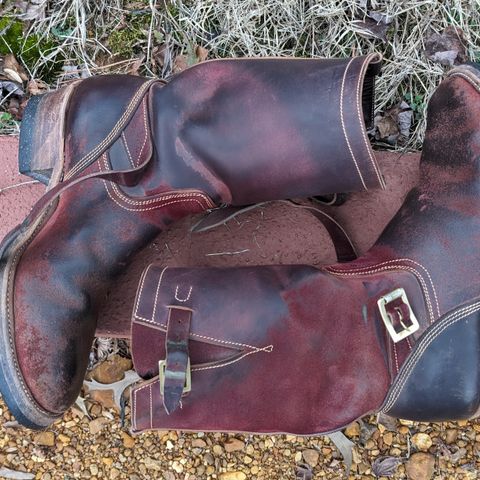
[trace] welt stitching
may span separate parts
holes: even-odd
[[[412,369],[416,366],[421,356],[434,339],[438,337],[446,328],[479,309],[480,309],[480,302],[467,308],[462,309],[445,318],[442,322],[437,323],[425,337],[417,349],[409,360],[405,369],[398,381],[397,385],[402,384],[401,388],[410,374]],[[400,387],[394,388],[397,392]]]
[[[383,412],[387,412],[393,405],[398,398],[414,368],[418,363],[422,355],[428,347],[445,329],[469,315],[479,310],[480,310],[480,301],[467,307],[465,307],[449,315],[432,327],[431,331],[427,333],[418,348],[407,361],[405,369],[397,381],[397,382],[389,396],[388,401],[382,409]]]
[[[430,317],[430,322],[428,323],[433,323],[434,319],[433,307],[432,306],[427,286],[421,274],[415,268],[402,265],[394,265],[392,266],[385,266],[380,268],[368,267],[373,269],[371,270],[360,271],[352,272],[345,272],[336,270],[330,267],[325,268],[326,271],[338,276],[345,276],[368,275],[384,271],[389,271],[397,269],[409,271],[415,275],[419,281],[424,294],[428,312]]]
[[[362,136],[366,149],[369,158],[373,166],[375,172],[377,176],[380,186],[384,187],[385,184],[380,174],[379,169],[377,165],[375,160],[372,155],[371,149],[369,146],[368,140],[365,133],[365,128],[362,128],[364,120],[363,120],[360,109],[360,87],[361,81],[365,75],[365,71],[369,64],[371,58],[376,54],[372,54],[367,57],[364,61],[361,68],[360,75],[358,76],[356,94],[356,101],[357,113],[360,124],[360,128]]]
[[[10,348],[12,353],[12,357],[16,373],[22,389],[26,395],[32,402],[37,410],[51,417],[55,416],[55,415],[42,408],[33,397],[24,382],[18,363],[15,347],[13,343],[13,338],[11,326],[11,319],[12,313],[10,310],[10,302],[7,301],[6,309],[8,325],[8,339]],[[7,279],[7,290],[10,290],[10,287],[12,279],[12,273],[20,257],[30,242],[26,242],[17,252],[13,258],[12,263]],[[44,218],[46,217],[48,210],[47,210],[40,219],[38,224],[33,231],[29,238],[33,239],[38,231],[40,230],[43,225]]]
[[[340,118],[343,132],[349,152],[350,152],[352,159],[354,163],[362,184],[365,190],[369,190],[368,189],[365,183],[358,164],[357,162],[350,143],[347,134],[345,125],[343,109],[344,109],[344,94],[346,75],[348,70],[350,66],[354,59],[351,59],[347,65],[344,72],[342,80],[340,95]]]
[[[409,258],[399,258],[401,259],[396,259],[388,261],[382,262],[371,267],[364,267],[349,269],[342,270],[338,270],[338,272],[357,272],[384,265],[394,264],[400,262],[410,262],[418,266],[424,270],[430,282],[432,289],[436,305],[437,314],[440,316],[440,311],[438,299],[436,289],[432,278],[429,272],[425,266],[420,263]]]
[[[454,71],[448,74],[449,77],[458,76],[463,78],[469,82],[473,87],[479,91],[480,91],[480,86],[479,82],[477,78],[474,78],[468,74],[462,72]]]
[[[100,154],[103,149],[107,147],[110,142],[115,138],[119,131],[123,129],[133,110],[137,107],[138,101],[146,92],[151,85],[158,80],[150,80],[141,86],[134,95],[126,109],[109,134],[104,139],[104,140],[88,153],[66,174],[65,179],[66,181],[87,166],[90,161]]]

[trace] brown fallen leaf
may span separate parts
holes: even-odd
[[[394,475],[399,464],[402,463],[402,459],[395,457],[388,456],[384,457],[380,457],[375,460],[372,466],[372,473],[377,477],[389,477]]]
[[[424,52],[428,59],[446,66],[451,66],[465,63],[468,59],[466,52],[466,44],[463,31],[460,29],[449,25],[441,34],[435,33],[431,34],[425,41],[425,50]]]
[[[174,74],[175,74],[179,73],[188,68],[188,61],[186,56],[181,54],[176,56],[173,62],[173,66],[172,70]]]
[[[8,54],[4,57],[3,66],[3,72],[9,79],[19,83],[21,83],[28,80],[28,76],[22,66],[18,62],[13,54]]]
[[[396,143],[401,139],[405,139],[408,135],[413,116],[411,109],[405,102],[401,102],[401,103],[388,109],[381,115],[375,117],[375,126],[377,130],[375,137],[378,140],[384,141],[392,145]]]
[[[378,22],[371,18],[366,17],[364,21],[360,20],[355,20],[351,22],[354,29],[358,34],[367,38],[375,38],[380,40],[385,43],[388,40],[386,35],[389,25],[382,22]]]
[[[142,55],[133,62],[132,63],[129,68],[127,73],[131,75],[135,75],[138,76],[139,74],[140,67],[141,67],[145,59],[145,55],[142,54]]]
[[[207,60],[209,52],[207,49],[201,46],[197,45],[195,52],[196,58],[198,62],[202,62],[206,60]]]
[[[32,95],[39,95],[44,93],[48,90],[48,86],[44,81],[36,79],[32,79],[32,80],[28,82],[27,89],[28,92]]]
[[[153,66],[158,66],[159,68],[163,68],[163,67],[167,62],[167,60],[170,56],[169,50],[167,45],[166,43],[162,43],[162,44],[155,46],[152,51],[152,62]]]

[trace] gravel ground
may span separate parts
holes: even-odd
[[[314,437],[243,435],[212,433],[185,433],[173,431],[160,431],[147,433],[134,437],[130,436],[127,424],[122,428],[119,413],[113,408],[107,408],[112,399],[104,395],[99,402],[86,399],[89,417],[75,407],[49,429],[41,432],[33,432],[17,426],[4,404],[0,401],[0,416],[3,424],[0,439],[0,474],[3,467],[18,472],[29,472],[31,476],[1,478],[69,479],[74,478],[103,479],[156,479],[175,480],[216,479],[225,480],[346,478],[345,465],[337,449],[327,437]],[[480,447],[480,423],[474,421],[437,424],[416,423],[401,420],[389,422],[388,427],[376,422],[375,417],[367,417],[346,427],[344,434],[354,442],[352,467],[348,479],[374,479],[374,465],[379,468],[379,458],[384,457],[392,470],[391,478],[430,479],[473,479],[478,478]],[[384,469],[382,478],[387,478],[388,471]]]

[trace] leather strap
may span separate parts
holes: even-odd
[[[169,306],[169,315],[166,336],[166,365],[164,373],[163,394],[163,405],[168,415],[176,410],[180,403],[184,390],[187,378],[187,371],[189,359],[189,351],[188,347],[191,321],[192,311],[188,308],[176,306]]]
[[[306,205],[298,204],[290,200],[291,201],[286,201],[294,207],[306,209],[321,222],[329,234],[331,238],[336,252],[337,258],[339,262],[350,262],[358,257],[355,247],[348,235],[341,225],[332,217],[323,211],[315,207]]]
[[[306,209],[321,222],[329,234],[333,243],[336,253],[339,262],[346,262],[354,260],[358,257],[355,247],[348,235],[341,225],[332,217],[320,209],[312,206],[297,203],[291,200],[277,200],[277,202],[285,203],[292,207],[297,208]],[[265,205],[272,202],[263,202],[258,204],[242,207],[230,206],[215,209],[209,212],[192,227],[192,231],[197,232],[201,232],[209,230],[227,222],[241,214]]]

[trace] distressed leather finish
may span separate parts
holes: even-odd
[[[49,189],[21,226],[10,233],[0,247],[1,299],[0,391],[20,423],[41,428],[59,417],[75,400],[81,388],[96,325],[97,312],[109,284],[125,267],[132,255],[149,243],[156,234],[180,218],[226,203],[237,204],[382,186],[383,181],[366,138],[364,121],[371,118],[370,110],[363,115],[362,104],[371,104],[372,77],[379,66],[378,54],[348,60],[240,60],[203,63],[182,73],[165,86],[162,82],[127,76],[93,77],[36,101],[26,113],[29,125],[39,126],[22,132],[20,150],[23,170],[41,179],[50,177]],[[44,143],[41,132],[51,132]],[[328,115],[335,130],[329,131]]]
[[[420,180],[372,249],[357,260],[320,269],[296,266],[225,269],[164,269],[159,266],[148,267],[140,284],[132,322],[132,346],[135,368],[146,381],[132,389],[133,430],[157,429],[208,430],[308,434],[336,431],[360,416],[377,411],[422,421],[463,419],[477,415],[480,407],[479,382],[480,339],[479,335],[480,285],[478,280],[480,227],[479,164],[480,73],[469,66],[454,69],[434,93],[428,108],[428,125],[420,167]],[[163,358],[167,306],[182,301],[184,291],[192,292],[182,304],[193,310],[190,340],[192,391],[182,399],[182,408],[166,416],[158,384],[157,359]],[[397,334],[414,324],[414,315],[418,321],[418,330],[395,342],[385,326],[390,324]],[[409,304],[392,294],[402,288]],[[380,304],[387,310],[386,323],[381,319]]]

